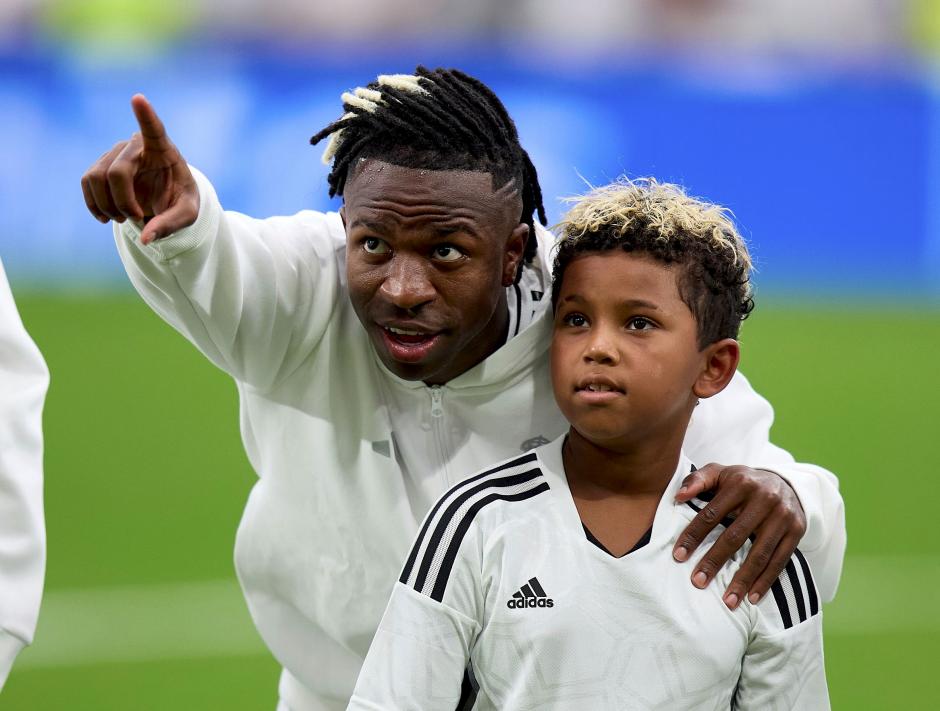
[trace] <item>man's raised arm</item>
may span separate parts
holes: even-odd
[[[130,101],[140,130],[129,139],[118,143],[95,162],[81,180],[87,208],[100,221],[114,220],[117,249],[133,284],[150,306],[163,318],[195,344],[213,363],[241,381],[263,390],[294,369],[318,342],[341,295],[337,253],[343,244],[343,229],[339,217],[306,211],[290,217],[255,220],[244,215],[223,211],[209,181],[187,165],[150,103],[139,93]]]

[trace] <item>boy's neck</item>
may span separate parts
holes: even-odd
[[[675,432],[664,438],[656,438],[629,445],[608,447],[588,440],[571,427],[563,448],[563,458],[566,477],[573,494],[584,496],[589,495],[646,498],[651,497],[660,498],[674,475],[679,459],[685,432],[684,428]]]

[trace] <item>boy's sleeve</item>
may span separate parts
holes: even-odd
[[[822,618],[818,596],[809,567],[798,549],[784,571],[772,587],[771,592],[752,608],[755,624],[745,655],[733,705],[734,710],[747,711],[827,711],[830,707],[824,664]]]
[[[702,401],[694,412],[683,448],[691,460],[700,465],[716,462],[726,465],[742,465],[774,471],[787,481],[797,494],[807,519],[807,528],[799,547],[817,572],[817,584],[823,600],[827,602],[834,597],[841,573],[846,544],[845,513],[837,478],[831,473],[819,466],[798,462],[785,450],[770,442],[770,431],[775,416],[771,405],[753,389],[742,373],[738,372],[725,390],[713,397]]]
[[[462,691],[470,688],[465,682],[471,650],[481,629],[483,616],[482,557],[479,530],[474,522],[470,527],[452,558],[434,547],[435,536],[426,523],[415,542],[399,581],[395,584],[390,600],[367,655],[348,708],[355,710],[373,710],[454,711],[462,699]],[[427,517],[432,519],[436,507]]]
[[[282,376],[291,373],[319,342],[342,296],[337,251],[343,247],[336,237],[342,230],[338,216],[306,211],[293,216],[258,220],[233,212],[223,212],[210,182],[200,172],[193,170],[200,193],[199,216],[194,224],[147,246],[140,243],[140,225],[129,221],[113,225],[118,252],[134,287],[159,315],[196,345],[213,363],[237,379],[259,389],[268,389]]]
[[[48,372],[39,351],[26,332],[18,315],[3,269],[0,263],[0,690],[3,686],[17,653],[32,640],[40,607],[46,555],[43,510],[43,468],[42,410],[48,383]]]

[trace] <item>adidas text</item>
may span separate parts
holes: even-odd
[[[553,607],[554,601],[550,598],[543,598],[529,597],[520,599],[512,598],[507,601],[507,607],[511,609],[541,607]]]

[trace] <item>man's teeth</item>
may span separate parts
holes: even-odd
[[[417,331],[408,330],[394,327],[386,327],[388,331],[398,335],[415,336],[423,335],[421,332]]]
[[[589,384],[586,389],[592,392],[606,392],[611,391],[614,389],[608,385],[602,384]]]

